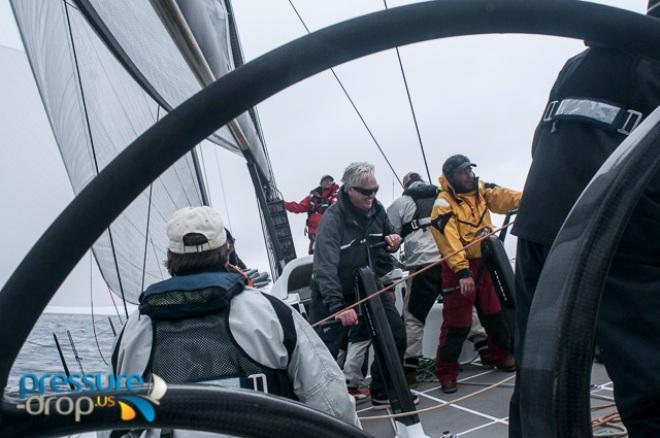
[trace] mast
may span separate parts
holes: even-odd
[[[255,190],[262,221],[262,228],[270,264],[272,277],[276,279],[282,271],[287,262],[296,258],[290,227],[282,199],[276,186],[263,135],[256,111],[252,107],[249,111],[250,120],[255,128],[257,137],[251,137],[237,119],[231,120],[227,125],[247,162],[249,173]],[[197,41],[185,14],[175,0],[151,0],[152,5],[191,69],[202,86],[207,86],[214,82],[217,78],[205,55],[204,50]],[[230,1],[224,0],[227,14],[231,56],[235,67],[240,67],[244,61],[232,8]],[[255,154],[261,152],[265,158],[265,166],[256,159]]]
[[[249,110],[249,114],[257,130],[271,176],[270,182],[263,183],[266,179],[261,178],[259,166],[255,165],[254,158],[249,154],[245,154],[250,175],[256,192],[260,210],[263,218],[262,225],[273,278],[276,279],[282,271],[286,263],[296,258],[296,254],[290,227],[282,200],[277,189],[261,125],[256,111],[254,107]],[[231,0],[224,0],[228,18],[230,45],[235,67],[237,68],[244,64],[244,58],[241,46]]]

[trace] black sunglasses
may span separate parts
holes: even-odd
[[[372,189],[366,189],[361,187],[353,186],[352,189],[365,196],[369,196],[374,195],[378,192],[379,188],[378,186]]]

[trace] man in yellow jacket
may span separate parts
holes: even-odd
[[[451,256],[442,265],[442,283],[445,294],[443,301],[443,320],[436,360],[436,373],[444,393],[451,393],[457,391],[456,380],[459,369],[458,358],[471,325],[472,307],[476,306],[480,318],[489,338],[489,349],[492,361],[502,371],[515,371],[515,362],[511,353],[511,333],[505,319],[489,273],[481,261],[481,245],[477,244]],[[431,216],[433,223],[432,232],[440,252],[444,258],[493,230],[490,212],[503,213],[518,207],[522,193],[492,184],[480,182],[471,169],[476,166],[465,155],[453,155],[443,163],[443,174],[440,178],[441,191],[434,204]]]

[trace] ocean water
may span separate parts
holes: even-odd
[[[63,372],[64,368],[55,345],[53,334],[57,335],[67,366],[71,372],[81,372],[81,366],[85,373],[96,372],[106,372],[109,367],[110,359],[115,338],[107,315],[94,315],[94,326],[91,315],[77,314],[43,313],[22,348],[12,368],[8,383],[9,391],[17,390],[20,376],[25,373],[34,373]],[[122,325],[116,315],[110,317],[117,333],[121,330]],[[69,331],[80,361],[77,360],[67,333]],[[94,334],[96,328],[96,339]]]

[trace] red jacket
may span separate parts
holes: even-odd
[[[324,212],[332,205],[336,203],[339,186],[334,182],[329,190],[323,191],[320,186],[311,191],[310,194],[299,202],[285,202],[284,205],[287,211],[294,213],[308,213],[307,226],[307,232],[311,239],[316,233],[317,227],[320,222]]]

